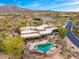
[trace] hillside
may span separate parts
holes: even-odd
[[[25,13],[29,15],[32,15],[33,12],[30,10],[29,10],[22,8],[18,7],[20,6],[12,5],[1,5],[0,8],[0,13]]]
[[[15,12],[21,12],[26,13],[32,15],[30,14],[34,14],[34,12],[40,13],[44,13],[57,14],[61,13],[68,14],[75,14],[79,13],[79,12],[69,12],[57,11],[44,10],[30,10],[23,8],[20,7],[15,5],[1,5],[0,8],[0,13],[7,12],[9,13],[12,12],[10,13]]]

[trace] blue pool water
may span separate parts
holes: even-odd
[[[54,48],[55,47],[54,44],[50,43],[45,43],[47,44],[43,44],[37,45],[34,47],[35,49],[43,52],[47,52],[50,48]]]

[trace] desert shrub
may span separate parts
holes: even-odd
[[[60,27],[59,30],[59,35],[60,35],[62,39],[67,35],[67,29],[62,27]]]
[[[19,36],[15,36],[17,37],[8,37],[4,39],[6,40],[3,40],[2,45],[2,49],[3,49],[5,53],[14,55],[15,57],[16,55],[16,59],[20,58],[21,55],[23,51],[24,47],[24,43],[23,39]]]

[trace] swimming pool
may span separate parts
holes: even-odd
[[[49,51],[49,50],[54,48],[55,46],[55,45],[51,43],[47,43],[45,44],[41,44],[34,46],[35,49],[42,52],[45,52]]]

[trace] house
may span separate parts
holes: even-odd
[[[59,29],[57,27],[53,27],[46,24],[44,24],[40,26],[29,26],[20,28],[21,33],[21,37],[24,38],[35,38],[43,36],[52,34],[54,30]]]

